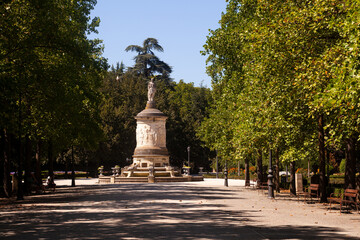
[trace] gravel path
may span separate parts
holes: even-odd
[[[69,187],[71,181],[65,180],[56,180],[58,188],[55,193],[48,193],[41,195],[26,197],[24,201],[0,200],[0,239],[360,239],[360,215],[355,212],[339,214],[338,210],[328,211],[326,205],[318,204],[308,204],[285,195],[281,196],[276,196],[276,200],[269,200],[263,192],[250,189],[245,189],[243,180],[229,180],[229,188],[223,186],[224,181],[220,179],[207,179],[203,182],[146,184],[130,184],[98,185],[94,179],[76,181],[77,187]]]

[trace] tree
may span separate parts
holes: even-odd
[[[201,123],[207,115],[207,109],[209,105],[210,97],[210,90],[202,86],[196,88],[193,83],[186,83],[181,79],[178,84],[172,84],[171,88],[164,82],[159,82],[157,86],[159,94],[156,97],[157,107],[168,116],[167,125],[167,146],[170,156],[170,160],[173,165],[181,167],[187,158],[187,154],[186,150],[189,145],[191,148],[191,157],[194,168],[202,167],[209,168],[208,160],[210,153],[208,149],[203,146],[203,143],[197,135],[197,130],[200,126]]]
[[[100,20],[96,18],[89,22],[89,15],[96,2],[92,0],[84,1],[29,1],[17,0],[1,4],[0,15],[2,25],[1,32],[0,51],[1,79],[1,87],[3,91],[0,95],[1,103],[8,102],[1,114],[0,127],[8,132],[14,134],[18,140],[18,154],[22,153],[24,137],[32,141],[46,140],[51,141],[53,145],[65,147],[75,141],[83,145],[91,145],[101,135],[98,124],[98,114],[97,107],[101,97],[98,90],[103,72],[107,67],[106,61],[100,57],[102,49],[99,40],[88,40],[86,34],[94,31]],[[21,177],[23,160],[20,154],[17,166],[21,184]],[[89,133],[89,128],[94,130]],[[18,198],[22,198],[21,193]]]
[[[124,51],[134,51],[138,53],[138,55],[134,57],[135,63],[134,67],[130,68],[133,71],[143,76],[147,79],[152,75],[156,73],[167,75],[171,73],[171,67],[167,64],[159,59],[154,53],[153,50],[163,52],[163,48],[158,44],[158,40],[153,38],[148,38],[143,41],[143,46],[133,45],[129,45]]]
[[[232,151],[237,157],[246,157],[248,148],[262,149],[270,141],[280,152],[282,161],[290,162],[314,155],[315,138],[319,144],[320,181],[322,201],[326,201],[325,170],[325,148],[327,143],[343,142],[347,139],[357,139],[358,133],[357,113],[354,107],[357,103],[350,95],[357,96],[357,65],[356,59],[358,30],[351,22],[359,16],[357,1],[314,1],[310,3],[294,1],[263,1],[233,0],[228,3],[227,9],[220,22],[220,28],[210,32],[205,48],[204,54],[208,55],[208,73],[213,78],[214,99],[227,106],[213,105],[213,111],[219,111],[219,107],[228,109],[227,115],[236,115],[228,128],[230,132],[210,132],[214,136],[206,139],[207,145],[231,143],[236,150]],[[213,127],[226,119],[222,114],[213,115]],[[350,140],[348,146],[352,150],[356,145]],[[349,159],[353,159],[355,154],[348,154]],[[224,134],[231,139],[222,140]],[[349,161],[349,166],[353,166],[353,160]],[[349,175],[354,176],[354,173],[349,171]],[[325,128],[328,133],[325,137]]]

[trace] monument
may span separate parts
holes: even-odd
[[[152,183],[157,182],[196,181],[202,181],[204,177],[200,176],[181,175],[181,170],[171,166],[169,160],[169,154],[166,145],[166,122],[167,116],[156,108],[156,104],[154,99],[156,91],[156,85],[153,78],[148,84],[148,100],[145,109],[139,113],[135,118],[137,122],[136,133],[136,147],[132,159],[133,159],[131,164],[121,169],[121,175],[117,176],[115,173],[113,177],[99,176],[99,183],[135,182],[148,182]]]
[[[169,157],[168,152],[166,146],[166,122],[167,116],[156,108],[154,98],[156,90],[156,86],[152,78],[148,85],[148,100],[145,109],[138,114],[135,118],[137,120],[136,137],[136,146],[133,157],[133,162],[130,167],[142,168],[163,167],[167,168],[169,171],[174,168],[169,166]]]

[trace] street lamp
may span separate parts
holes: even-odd
[[[228,173],[227,164],[227,160],[225,160],[225,166],[224,173],[225,177],[224,180],[224,186],[228,187]]]
[[[188,168],[189,166],[188,171],[188,175],[190,175],[190,146],[187,147],[188,155]]]
[[[270,199],[274,199],[274,185],[272,179],[273,179],[272,160],[272,155],[271,146],[269,149],[269,169],[268,174],[269,172],[268,177],[268,198]]]

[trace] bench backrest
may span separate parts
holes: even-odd
[[[312,191],[318,191],[319,189],[319,184],[310,184],[309,189]]]
[[[358,195],[358,190],[356,189],[345,189],[344,193],[344,197],[355,198],[356,202],[357,201]]]

